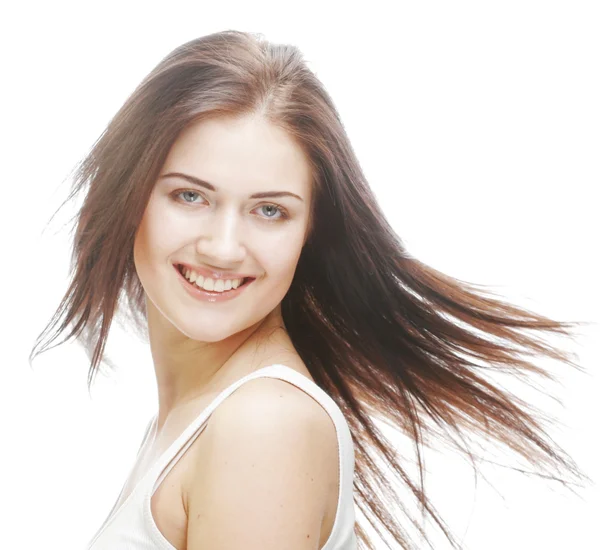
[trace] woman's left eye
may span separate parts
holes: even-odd
[[[267,204],[257,207],[260,208],[269,208],[275,212],[279,212],[279,217],[273,217],[272,215],[268,215],[264,218],[268,221],[280,221],[288,218],[289,216],[283,208],[273,204]]]
[[[281,221],[289,218],[289,215],[283,207],[273,204],[265,204],[257,207],[259,209],[269,209],[271,213],[279,213],[279,217],[268,213],[266,215],[261,217],[267,221]],[[192,190],[182,190],[174,193],[174,196],[180,201],[190,205],[198,203],[201,201],[187,200],[185,197],[191,198],[198,197],[202,198],[202,195]],[[269,211],[263,210],[264,213]],[[183,196],[183,199],[179,198]]]

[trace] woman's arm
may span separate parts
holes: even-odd
[[[327,497],[332,486],[337,487],[338,455],[335,426],[326,411],[315,400],[281,380],[259,379],[244,384],[215,410],[202,436],[205,440],[200,458],[196,461],[188,496],[188,525],[187,550],[207,549],[216,550],[317,550]]]

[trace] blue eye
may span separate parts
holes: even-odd
[[[261,209],[269,208],[272,213],[279,213],[279,217],[272,214],[268,214],[263,216],[258,216],[262,219],[269,222],[283,221],[289,218],[288,212],[281,206],[269,203],[255,207]],[[199,193],[188,189],[176,190],[172,195],[175,201],[182,202],[187,205],[202,204],[202,201],[193,200],[193,197],[205,198]],[[192,200],[187,200],[190,197]]]
[[[187,193],[189,195],[194,195],[200,197],[202,196],[200,194],[190,190],[184,190],[182,191],[176,192],[175,195],[177,197],[181,196]],[[185,202],[189,204],[193,204],[196,202],[194,201],[189,201],[185,200],[182,202]]]
[[[271,204],[266,204],[261,206],[257,208],[264,208],[268,207],[272,209],[276,212],[279,212],[280,216],[276,217],[269,215],[264,218],[268,221],[280,221],[289,218],[289,216],[285,210],[277,205]]]

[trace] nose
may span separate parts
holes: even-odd
[[[240,239],[240,223],[236,213],[230,210],[222,209],[221,212],[216,213],[207,220],[207,224],[196,242],[197,251],[200,257],[204,257],[206,262],[214,266],[224,267],[239,263],[244,259],[245,251],[244,247]]]

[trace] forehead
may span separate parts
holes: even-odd
[[[220,190],[248,192],[264,190],[268,188],[293,191],[304,196],[308,196],[312,176],[309,163],[302,149],[284,130],[270,123],[259,115],[237,118],[214,118],[193,123],[182,131],[170,150],[161,173],[174,171],[187,173],[213,183]]]

